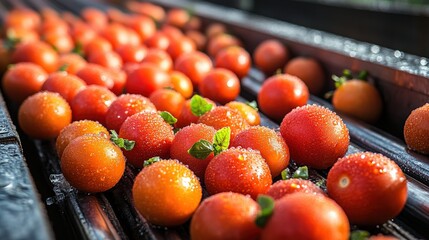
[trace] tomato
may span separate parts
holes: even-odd
[[[165,19],[165,15],[166,15],[165,11],[162,7],[152,3],[147,2],[143,2],[129,1],[131,2],[126,2],[126,7],[133,12],[144,15],[148,16],[153,19],[157,22],[161,22]]]
[[[199,123],[203,123],[207,125],[212,126],[217,130],[218,130],[224,127],[230,127],[231,131],[231,135],[230,137],[232,141],[238,133],[248,128],[250,126],[237,110],[224,106],[219,106],[214,108],[210,111],[201,116],[198,120]]]
[[[62,154],[60,163],[62,172],[66,180],[74,187],[80,191],[92,193],[95,192],[102,192],[110,189],[118,183],[124,172],[126,163],[125,158],[120,148],[104,137],[97,134],[85,134],[74,139],[69,143]]]
[[[175,125],[176,128],[181,128],[189,125],[192,123],[197,123],[200,118],[200,116],[194,115],[192,112],[191,103],[191,99],[187,99],[184,104],[180,115],[177,119],[177,121]],[[205,98],[203,99],[213,106],[212,110],[216,105],[212,100]]]
[[[6,17],[5,15],[4,24],[4,28],[6,29],[13,28],[17,28],[31,30],[38,30],[39,27],[41,23],[41,19],[40,15],[36,12],[28,8],[16,8],[9,11],[8,11]]]
[[[374,235],[369,237],[368,240],[399,240],[399,239],[393,236],[390,236],[378,234],[379,235]]]
[[[349,143],[349,132],[346,126],[340,117],[328,109],[324,107],[316,105],[304,105],[306,106],[296,108],[286,115],[280,125],[280,132],[290,150],[291,157],[296,163],[319,169],[325,169],[331,167],[339,158],[344,156],[348,149]]]
[[[269,167],[272,177],[276,177],[286,168],[289,163],[290,158],[289,153],[288,147],[282,137],[272,129],[262,126],[255,126],[244,130],[237,134],[231,142],[229,147],[236,147],[240,146],[244,148],[250,148],[259,151],[265,160]]]
[[[285,115],[295,108],[306,104],[309,98],[309,92],[304,82],[298,78],[294,76],[286,74],[277,74],[266,79],[261,86],[260,90],[257,95],[257,99],[259,107],[263,113],[277,121],[281,121]]]
[[[280,180],[272,184],[268,190],[266,194],[270,196],[274,199],[277,200],[292,193],[301,192],[313,194],[318,194],[325,195],[324,191],[310,180],[296,178],[292,178],[290,179],[284,180]]]
[[[43,34],[43,40],[54,48],[57,52],[61,54],[64,53],[68,53],[72,51],[74,47],[74,42],[71,36],[67,33],[48,32],[50,33],[47,33]]]
[[[163,25],[161,29],[159,30],[161,31],[166,35],[169,40],[169,44],[177,39],[181,39],[184,35],[182,31],[178,28],[170,25]]]
[[[99,36],[98,36],[87,42],[83,47],[84,52],[86,56],[90,56],[94,54],[98,54],[112,51],[113,50],[113,46],[112,45],[106,38]]]
[[[329,198],[319,195],[304,193],[294,193],[280,199],[275,202],[274,210],[272,215],[263,229],[261,235],[261,240],[276,239],[294,239],[298,240],[302,239],[327,240],[345,240],[349,239],[350,230],[349,223],[346,215],[339,205]]]
[[[207,26],[205,33],[205,34],[209,40],[217,35],[223,34],[227,32],[226,26],[224,24],[220,23],[218,23],[214,22]]]
[[[75,21],[71,23],[71,32],[70,34],[73,38],[76,45],[78,43],[81,44],[84,46],[92,40],[98,36],[98,33],[92,28],[87,24],[81,21]]]
[[[279,40],[275,39],[267,39],[258,44],[253,53],[253,60],[257,68],[258,68],[266,74],[270,74],[274,73],[278,69],[280,69],[284,67],[289,58],[290,53],[287,47],[282,44]]]
[[[47,80],[48,75],[44,69],[37,65],[32,63],[17,63],[8,69],[3,76],[2,81],[2,87],[6,97],[14,102],[20,103],[29,96],[34,94],[41,90],[43,83]]]
[[[253,107],[246,103],[237,101],[232,101],[225,104],[225,106],[238,110],[240,113],[249,124],[249,125],[254,126],[255,126],[259,125],[261,121],[260,116],[257,109]]]
[[[139,39],[139,42],[143,42],[154,35],[156,31],[156,25],[154,21],[154,20],[149,17],[140,15],[133,15],[129,16],[126,22],[125,21],[126,26],[135,31]]]
[[[174,69],[185,74],[185,75],[189,77],[193,84],[194,88],[197,88],[199,84],[205,76],[213,67],[211,59],[205,54],[198,51],[193,52],[181,55],[175,62]]]
[[[192,40],[195,43],[197,50],[202,51],[205,49],[207,41],[207,39],[205,35],[199,31],[193,30],[189,30],[185,32],[185,36],[186,36]]]
[[[169,158],[171,145],[174,138],[174,133],[172,127],[167,123],[164,120],[158,113],[149,111],[142,111],[127,118],[122,125],[119,132],[119,137],[126,139],[135,141],[135,145],[133,149],[124,153],[129,163],[138,168],[143,168],[143,161],[147,160],[152,157]]]
[[[107,26],[108,22],[108,18],[106,14],[102,11],[96,8],[92,7],[85,7],[85,8],[81,10],[80,15],[86,23],[88,23],[93,29],[98,30],[102,29]]]
[[[107,52],[103,52],[93,53],[88,56],[88,62],[92,63],[111,69],[121,69],[123,64],[122,58],[119,54],[114,51],[105,51]]]
[[[12,54],[11,59],[12,63],[27,62],[31,62],[36,64],[40,66],[49,73],[57,70],[58,62],[58,58],[59,58],[58,54],[51,46],[44,42],[40,41],[33,41],[29,42],[25,42],[17,45],[15,49]]]
[[[165,21],[166,24],[172,25],[181,29],[184,29],[185,25],[190,21],[191,17],[191,16],[185,9],[177,8],[171,8],[167,13]]]
[[[427,102],[426,104],[413,110],[409,115],[406,120],[404,126],[404,138],[408,148],[415,151],[425,154],[429,154],[429,130],[428,123],[427,119],[429,119],[429,105]]]
[[[125,86],[127,92],[129,93],[140,94],[148,98],[155,90],[160,89],[171,86],[170,78],[168,74],[154,65],[152,64],[146,63],[141,65],[129,74],[128,75],[127,80]]]
[[[127,79],[127,75],[123,70],[115,69],[107,69],[108,72],[113,79],[114,83],[113,87],[112,87],[111,91],[117,95],[124,93],[124,87],[126,83]]]
[[[330,170],[327,179],[327,187],[329,196],[337,202],[344,210],[352,223],[360,225],[374,225],[381,224],[398,215],[405,205],[407,198],[407,181],[405,175],[396,163],[383,155],[369,152],[362,152],[349,155],[338,160]]]
[[[170,76],[172,87],[172,88],[178,92],[186,99],[190,98],[192,96],[193,92],[193,87],[192,82],[186,75],[181,72],[177,71],[172,71],[171,73],[170,71]]]
[[[71,74],[75,74],[87,64],[87,62],[84,58],[77,54],[73,53],[67,53],[69,54],[64,54],[60,55],[58,62],[57,69],[64,68],[65,68],[65,71]]]
[[[244,48],[237,46],[233,46],[221,50],[216,56],[215,61],[215,66],[219,68],[225,68],[230,70],[236,74],[240,79],[246,76],[250,69],[251,65],[251,59],[250,55]]]
[[[163,226],[176,226],[184,223],[190,218],[197,208],[202,198],[202,188],[196,175],[184,165],[176,160],[167,159],[169,160],[161,160],[143,168],[135,179],[132,190],[133,201],[136,208],[147,221],[153,224]]]
[[[208,193],[212,195],[217,193],[230,191],[250,195],[254,200],[260,194],[265,194],[272,182],[272,177],[268,166],[263,158],[257,150],[238,148],[230,148],[215,156],[209,163],[206,169],[204,180]]]
[[[196,240],[203,239],[207,240],[224,239],[258,239],[261,230],[256,225],[254,222],[259,211],[259,206],[252,198],[241,194],[230,192],[216,194],[204,199],[193,215],[190,227],[190,232],[191,238]]]
[[[136,94],[124,94],[116,98],[109,107],[107,112],[105,121],[107,128],[119,132],[120,128],[125,120],[130,116],[142,111],[151,111],[155,112],[156,108],[154,104],[147,98],[143,96]]]
[[[175,60],[182,54],[191,52],[196,51],[196,45],[193,40],[185,36],[181,36],[183,37],[176,39],[173,41],[170,40],[170,43],[167,49],[168,54],[170,55],[173,60]]]
[[[149,48],[155,48],[163,50],[167,50],[168,47],[170,43],[170,41],[166,34],[161,31],[157,31],[157,32],[153,34],[150,38],[146,39],[144,43]]]
[[[292,59],[285,65],[284,69],[284,73],[296,76],[304,82],[308,88],[310,93],[316,95],[321,93],[326,83],[325,74],[324,70],[321,65],[316,59],[307,57],[297,57]]]
[[[64,127],[71,123],[72,117],[72,113],[69,105],[66,100],[57,93],[49,92],[38,92],[24,100],[24,101],[19,108],[18,113],[18,119],[19,125],[23,132],[33,138],[47,140],[56,138]]]
[[[216,131],[213,127],[203,124],[191,124],[184,127],[177,132],[171,146],[170,151],[170,155],[172,159],[177,159],[181,162],[187,166],[194,172],[196,176],[202,180],[204,180],[205,171],[208,164],[214,156],[212,152],[206,159],[199,159],[192,156],[188,151],[194,144],[202,139],[212,142],[214,138]]]
[[[150,63],[156,66],[160,69],[166,72],[170,72],[172,70],[173,66],[173,61],[169,54],[165,51],[160,49],[149,49],[144,57],[141,62],[144,63]]]
[[[92,63],[88,63],[79,70],[76,74],[76,76],[80,78],[86,82],[86,84],[90,85],[94,85],[103,86],[109,89],[112,89],[114,85],[114,81],[113,77],[106,68],[97,64]]]
[[[198,88],[201,94],[201,95],[221,104],[225,104],[236,99],[240,92],[240,81],[234,73],[227,69],[220,68],[216,68],[209,71],[199,84]]]
[[[211,38],[209,38],[209,40],[207,44],[207,51],[208,55],[214,58],[216,58],[217,53],[219,53],[222,49],[233,46],[241,46],[242,44],[240,40],[236,37],[229,34],[223,33]]]
[[[43,84],[41,90],[55,92],[59,93],[66,101],[70,104],[73,99],[79,91],[83,90],[87,85],[83,80],[76,76],[65,72],[55,72],[51,73]]]
[[[105,117],[109,107],[114,100],[116,99],[116,95],[106,88],[101,86],[91,85],[80,91],[79,91],[70,104],[73,112],[73,120],[83,120],[85,119],[97,121],[104,125],[105,125]]]
[[[150,100],[155,106],[158,111],[166,111],[168,112],[175,117],[179,117],[183,107],[185,100],[185,98],[178,92],[174,90],[168,89],[158,89],[151,94],[149,98]]]
[[[353,80],[349,80],[344,83],[338,88],[336,89],[332,98],[332,103],[335,109],[335,110],[357,118],[366,122],[373,123],[377,121],[381,115],[383,106],[382,99],[379,92],[374,86],[367,82],[362,80],[355,79]]]
[[[116,22],[115,23],[111,23],[106,26],[101,32],[101,36],[108,40],[112,45],[114,50],[115,50],[123,46],[131,43],[130,39],[130,33],[131,29],[128,28],[124,25],[120,23]]]
[[[5,33],[6,37],[10,38],[19,39],[19,43],[23,43],[36,41],[40,41],[40,36],[38,32],[34,30],[18,28],[8,28]]]
[[[133,46],[135,45],[125,45],[120,47],[119,47],[116,52],[118,53],[124,63],[138,63],[142,61],[145,57],[148,51],[148,49],[143,45]]]
[[[59,157],[61,158],[63,151],[72,140],[80,136],[87,134],[97,134],[106,138],[106,139],[110,139],[110,135],[107,129],[102,125],[98,122],[90,120],[82,120],[78,121],[74,121],[62,129],[57,138],[56,141],[55,147]]]

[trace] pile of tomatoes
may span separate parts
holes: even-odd
[[[104,12],[94,8],[83,8],[80,16],[44,9],[40,14],[28,9],[11,10],[5,19],[5,32],[0,51],[3,71],[2,88],[7,100],[19,104],[18,123],[24,133],[35,139],[54,140],[64,177],[79,191],[91,193],[107,191],[119,182],[128,163],[140,170],[131,189],[135,208],[151,223],[163,226],[177,226],[189,221],[191,239],[349,239],[350,223],[364,226],[381,224],[399,214],[405,204],[407,193],[406,179],[400,168],[391,160],[379,154],[366,152],[345,156],[349,145],[349,133],[341,118],[332,111],[316,105],[306,105],[310,94],[320,94],[325,85],[323,67],[314,59],[297,57],[291,60],[288,48],[276,39],[265,40],[251,53],[244,49],[241,39],[228,33],[224,25],[217,23],[207,26],[203,32],[201,20],[182,9],[166,10],[156,5],[131,1],[127,4],[131,14],[114,9]],[[236,101],[242,80],[249,72],[252,63],[267,76],[257,97],[261,112],[280,123],[278,131],[260,125],[260,114],[251,104]],[[292,158],[296,164],[329,171],[325,191],[308,179],[286,179],[285,172]],[[210,195],[203,199],[202,188]],[[284,67],[284,73],[274,73]]]

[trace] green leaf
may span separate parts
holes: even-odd
[[[363,80],[366,81],[368,77],[369,73],[367,72],[369,71],[363,70],[359,72],[358,75],[357,79]]]
[[[360,230],[355,230],[354,232],[353,230],[350,236],[350,240],[365,240],[369,238],[370,234],[368,231]]]
[[[167,111],[162,111],[159,113],[160,115],[164,120],[165,121],[169,124],[172,125],[176,123],[177,122],[177,118],[175,118],[172,114]]]
[[[206,159],[213,151],[213,145],[209,141],[202,139],[201,139],[192,146],[188,151],[189,154],[194,157],[200,159]]]
[[[257,201],[261,209],[259,213],[257,215],[255,222],[258,227],[263,228],[266,224],[271,216],[274,210],[275,202],[273,198],[269,196],[265,195],[259,195],[257,199]]]
[[[75,46],[72,51],[72,53],[75,53],[83,57],[84,57],[84,55],[83,44],[81,42],[77,42],[75,45]]]
[[[282,181],[283,180],[287,180],[287,179],[291,178],[290,170],[287,168],[285,169],[281,172]]]
[[[325,188],[326,186],[326,180],[325,179],[322,179],[318,180],[316,183],[315,181],[315,185],[321,188]]]
[[[292,175],[292,179],[293,178],[308,179],[309,178],[308,167],[306,166],[301,166],[303,167],[299,167]]]
[[[252,102],[247,102],[246,104],[254,109],[258,111],[258,109],[257,102],[255,101],[250,101]]]
[[[345,77],[339,77],[335,75],[332,75],[332,79],[334,80],[335,88],[339,88],[342,85],[347,81],[347,78]]]
[[[161,160],[161,158],[157,156],[155,157],[153,157],[149,159],[144,161],[143,166],[144,167],[146,167]]]
[[[13,50],[18,43],[20,43],[21,40],[20,39],[13,36],[12,35],[9,30],[7,33],[6,39],[3,41],[3,45],[6,50],[11,51]]]
[[[217,131],[214,137],[213,146],[214,150],[214,154],[215,156],[227,149],[228,149],[230,142],[230,137],[231,131],[230,127],[224,127]]]
[[[128,151],[133,149],[135,145],[135,141],[129,140],[122,138],[119,137],[115,130],[110,130],[111,135],[110,140],[119,147],[124,149]]]
[[[213,105],[207,102],[204,98],[197,94],[195,94],[191,99],[190,105],[191,107],[191,112],[196,116],[201,116],[212,109],[213,107]]]
[[[342,78],[343,77],[347,78],[346,79],[346,80],[350,79],[354,79],[353,78],[352,72],[348,69],[344,69],[343,72]]]
[[[58,71],[62,71],[63,72],[67,70],[69,66],[69,64],[65,64],[61,66],[60,66],[58,70]]]

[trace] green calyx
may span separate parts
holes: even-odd
[[[205,159],[213,152],[215,156],[227,149],[228,149],[230,142],[230,131],[231,133],[230,127],[224,127],[216,132],[212,143],[206,140],[202,139],[195,143],[188,151],[189,154],[196,158],[201,159]]]

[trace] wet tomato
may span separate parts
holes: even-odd
[[[274,199],[277,200],[287,195],[297,192],[301,192],[313,194],[317,194],[326,195],[324,191],[319,187],[311,181],[306,179],[292,178],[290,179],[284,180],[280,180],[272,184],[268,190],[266,194],[270,196]]]
[[[170,154],[170,149],[174,136],[173,128],[156,112],[146,111],[142,111],[127,118],[122,125],[119,132],[119,137],[130,140],[135,141],[135,145],[133,149],[124,153],[127,158],[127,161],[138,168],[142,168],[144,161],[157,156],[161,158],[169,158]]]
[[[49,92],[38,92],[24,100],[24,101],[19,108],[18,115],[18,120],[20,128],[28,135],[33,138],[46,140],[49,139],[53,139],[57,137],[62,129],[71,123],[72,117],[71,109],[66,100],[57,93]]]
[[[238,133],[231,142],[230,147],[236,147],[240,146],[244,148],[250,148],[259,151],[265,160],[269,167],[272,177],[280,175],[281,171],[285,169],[289,163],[290,157],[288,148],[284,140],[281,135],[277,133],[272,129],[262,126],[253,126]]]
[[[235,74],[231,71],[227,69],[221,68],[214,68],[206,74],[206,75],[201,81],[198,86],[201,95],[221,104],[225,104],[236,99],[240,92],[240,81]]]
[[[226,192],[216,194],[204,199],[193,215],[190,227],[190,232],[191,238],[196,240],[203,239],[207,240],[224,239],[258,239],[261,230],[256,225],[254,222],[259,211],[259,206],[253,199],[248,196],[242,194],[230,192]]]
[[[65,71],[71,74],[75,74],[87,64],[87,62],[84,58],[77,54],[73,53],[67,53],[69,54],[64,54],[60,55],[57,66],[57,70],[58,69],[64,68]]]
[[[404,125],[404,135],[405,141],[408,147],[412,150],[425,154],[429,154],[429,128],[427,119],[429,119],[429,105],[427,102],[426,104],[413,110],[407,118]]]
[[[134,204],[137,209],[146,220],[151,223],[162,226],[176,226],[185,223],[192,215],[197,208],[202,198],[202,189],[199,180],[191,170],[176,160],[161,160],[143,168],[136,177],[133,185],[132,192]]]
[[[189,77],[193,84],[194,88],[197,88],[199,84],[208,72],[213,69],[213,64],[210,58],[205,54],[196,50],[195,52],[193,52],[181,55],[175,62],[174,69],[185,74],[185,75]]]
[[[280,125],[280,133],[285,140],[290,150],[291,157],[296,163],[319,169],[325,169],[331,167],[339,158],[344,156],[348,149],[349,143],[349,132],[346,126],[340,117],[328,109],[324,107],[316,105],[304,105],[306,106],[296,108],[286,115]]]
[[[208,192],[212,195],[217,193],[230,191],[250,195],[254,200],[260,194],[265,194],[272,182],[272,177],[268,166],[263,158],[258,151],[250,149],[238,148],[230,148],[213,157],[206,168],[205,177],[205,184]]]
[[[290,239],[339,240],[345,240],[349,239],[350,230],[349,223],[346,215],[339,205],[329,198],[325,196],[305,193],[293,193],[276,201],[272,215],[263,229],[261,235],[261,240],[276,239]]]
[[[75,75],[64,72],[55,72],[51,73],[43,84],[41,90],[55,92],[59,93],[69,104],[79,91],[83,90],[87,85],[84,81]]]
[[[266,74],[270,74],[274,73],[278,69],[280,69],[284,67],[286,63],[289,59],[290,54],[288,48],[284,45],[279,40],[273,39],[268,39],[261,42],[256,48],[253,53],[253,60],[256,66],[262,71]]]
[[[192,103],[191,105],[192,98],[186,100],[182,108],[181,114],[180,115],[177,119],[177,121],[175,125],[175,127],[180,128],[190,125],[192,123],[197,123],[200,117],[200,115],[195,115],[192,111]],[[212,109],[217,105],[211,100],[207,98],[203,98],[208,104],[212,105]]]
[[[80,78],[86,82],[86,84],[90,85],[94,85],[103,86],[109,89],[112,89],[114,85],[114,81],[113,76],[109,73],[108,69],[104,67],[97,64],[92,63],[88,63],[79,70],[76,74],[76,76]]]
[[[43,83],[47,80],[48,75],[44,69],[37,65],[33,63],[17,63],[8,69],[3,76],[2,81],[2,85],[3,91],[8,99],[18,103],[22,102],[25,99],[41,90]]]
[[[238,110],[240,113],[244,118],[251,126],[255,126],[259,125],[261,121],[260,116],[258,110],[254,107],[248,104],[251,104],[237,101],[232,101],[225,104],[225,106]]]
[[[219,68],[225,68],[230,70],[236,74],[240,79],[246,76],[250,69],[251,65],[251,57],[249,53],[243,48],[238,46],[233,46],[221,50],[216,56],[215,61],[215,66]]]
[[[40,41],[33,41],[29,42],[25,42],[17,45],[11,56],[11,63],[27,62],[31,62],[36,64],[40,66],[49,73],[53,72],[57,70],[58,62],[58,58],[59,58],[58,54],[51,46],[44,42]]]
[[[285,115],[295,108],[306,104],[309,98],[309,92],[307,87],[304,82],[298,78],[294,76],[286,74],[277,74],[266,79],[263,83],[257,95],[258,105],[263,113],[277,121],[281,121]]]
[[[128,75],[127,80],[125,86],[127,92],[129,93],[140,94],[148,98],[155,90],[160,89],[171,86],[170,76],[164,71],[152,64],[146,63],[141,65],[129,74]]]
[[[296,76],[302,80],[306,84],[308,88],[310,93],[316,95],[321,93],[326,83],[325,74],[324,70],[321,65],[316,59],[307,57],[297,57],[292,59],[288,62],[284,68],[284,73]]]
[[[120,148],[112,143],[110,140],[98,134],[85,134],[71,141],[64,150],[60,160],[62,173],[68,182],[74,187],[80,191],[93,193],[94,192],[102,192],[110,189],[118,183],[124,172],[126,163],[125,158]]]
[[[407,181],[405,175],[396,163],[383,155],[369,152],[355,153],[339,159],[329,171],[327,179],[327,187],[329,196],[337,202],[345,211],[351,223],[362,225],[374,225],[381,224],[398,215],[406,203],[407,197]]]
[[[151,94],[149,98],[150,100],[155,106],[158,111],[166,111],[168,112],[176,118],[179,117],[183,107],[185,100],[185,98],[178,92],[174,90],[170,89],[158,89]]]

